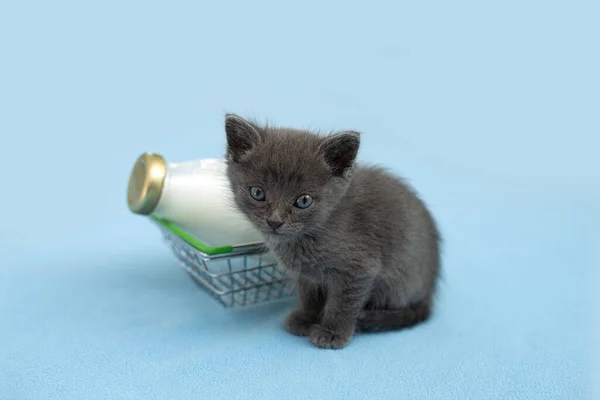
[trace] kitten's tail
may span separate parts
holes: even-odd
[[[428,319],[431,313],[430,301],[423,301],[406,307],[393,309],[364,309],[360,314],[357,321],[357,331],[362,332],[378,332],[394,330],[410,327],[422,322]]]

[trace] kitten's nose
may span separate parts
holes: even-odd
[[[283,225],[283,222],[270,220],[271,219],[267,219],[267,222],[270,227],[274,230],[276,230]]]

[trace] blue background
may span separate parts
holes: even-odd
[[[598,1],[455,1],[350,3],[341,1],[288,3],[260,0],[249,2],[3,2],[0,6],[0,209],[3,213],[0,243],[0,399],[159,398],[287,398],[586,399],[594,397],[594,378],[599,377],[598,270],[600,183]],[[360,159],[385,165],[408,177],[428,202],[445,235],[444,274],[436,316],[426,325],[403,332],[358,337],[343,351],[321,351],[282,330],[289,303],[249,309],[227,311],[196,287],[178,267],[153,225],[127,210],[125,192],[130,168],[140,152],[156,150],[172,161],[221,156],[224,150],[223,115],[227,111],[283,125],[328,129],[357,129],[364,133]]]

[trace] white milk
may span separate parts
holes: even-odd
[[[238,211],[234,204],[226,173],[225,159],[204,159],[181,162],[166,162],[161,156],[154,154],[144,154],[137,161],[130,179],[128,199],[130,208],[133,212],[146,215],[152,215],[175,224],[207,245],[216,246],[237,245],[262,242],[263,238],[242,213]],[[144,209],[140,210],[140,203],[144,203]]]

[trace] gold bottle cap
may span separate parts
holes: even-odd
[[[129,179],[127,200],[129,208],[132,212],[143,215],[150,215],[155,209],[159,201],[161,196],[166,175],[167,167],[166,161],[162,156],[152,153],[143,153],[137,160],[133,168]]]

